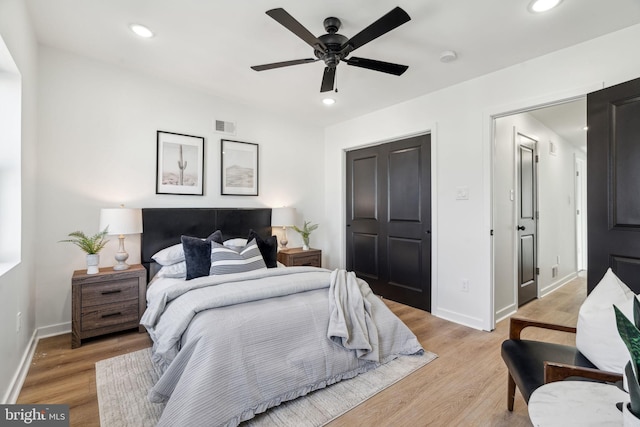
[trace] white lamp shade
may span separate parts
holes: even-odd
[[[106,209],[101,209],[100,220],[100,230],[104,230],[108,226],[108,234],[113,235],[138,234],[142,233],[143,229],[142,222],[141,209],[120,208]]]
[[[291,226],[295,223],[295,209],[288,207],[284,207],[280,208],[273,208],[272,211],[271,225],[274,226],[286,227]]]

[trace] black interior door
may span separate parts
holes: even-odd
[[[588,268],[588,292],[594,288],[609,267],[637,294],[640,290],[640,78],[592,93],[587,96],[587,121],[588,125],[587,150]]]
[[[424,135],[347,153],[347,216],[346,220],[347,252],[347,269],[355,271],[357,275],[367,281],[376,294],[418,308],[430,311],[431,307],[431,206],[430,135]]]
[[[521,306],[537,297],[537,223],[536,219],[537,205],[536,187],[537,183],[536,170],[536,141],[524,135],[517,133],[517,174],[518,196],[517,219],[518,255],[518,306]]]

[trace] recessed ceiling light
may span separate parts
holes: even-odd
[[[539,13],[547,11],[556,7],[562,0],[534,0],[529,4],[529,9],[533,12]]]
[[[321,101],[326,105],[331,105],[335,104],[336,100],[332,98],[325,98]]]
[[[132,24],[129,26],[132,31],[139,36],[145,38],[150,38],[154,36],[154,34],[150,29],[145,26],[138,24]]]

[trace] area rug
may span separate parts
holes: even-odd
[[[435,359],[437,355],[428,352],[420,356],[402,356],[374,370],[359,375],[352,379],[343,381],[281,405],[241,424],[247,427],[263,427],[270,426],[285,427],[322,426],[341,415]],[[160,376],[150,359],[150,348],[96,362],[96,381],[101,427],[138,427],[155,426],[162,412],[164,405],[149,402],[146,397],[147,392]]]

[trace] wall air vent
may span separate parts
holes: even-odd
[[[236,134],[236,124],[233,122],[219,120],[215,120],[215,130],[216,132],[234,135]]]

